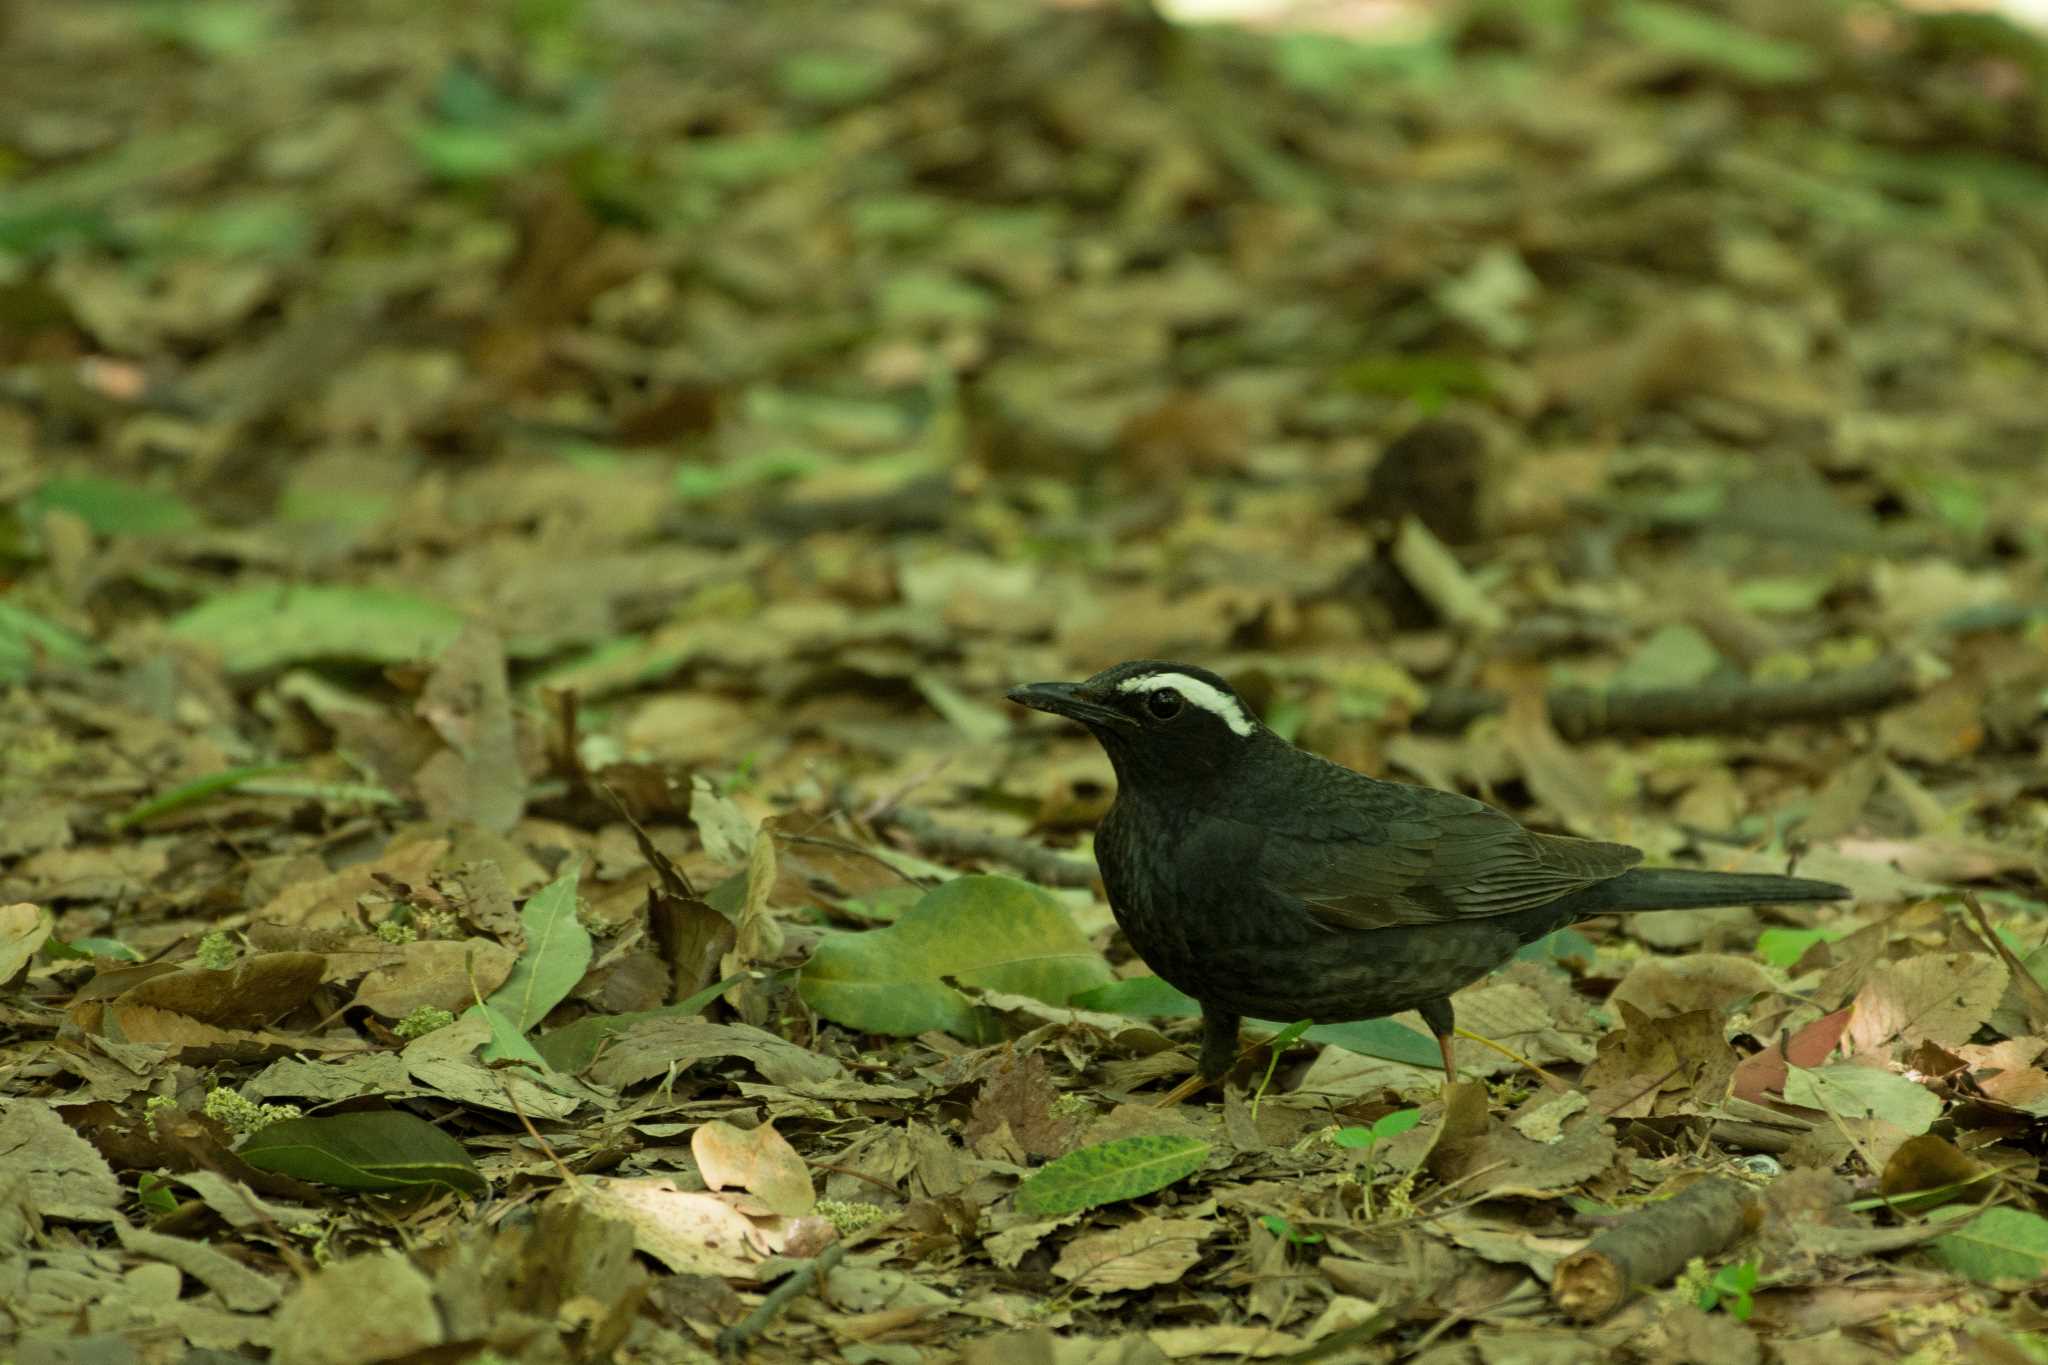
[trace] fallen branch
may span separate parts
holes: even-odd
[[[1055,887],[1086,887],[1094,885],[1097,874],[1092,863],[1064,856],[1030,841],[979,830],[958,828],[944,824],[920,809],[897,807],[875,812],[869,819],[879,829],[899,829],[924,850],[950,858],[995,860],[1011,866],[1033,882]]]
[[[1587,1246],[1558,1262],[1553,1279],[1552,1297],[1559,1310],[1584,1323],[1602,1318],[1621,1306],[1636,1289],[1664,1284],[1695,1258],[1713,1255],[1754,1229],[1762,1217],[1762,1198],[1756,1189],[1727,1177],[1710,1177],[1694,1183],[1672,1197],[1640,1208],[1592,1239]]]
[[[1883,709],[1911,696],[1910,668],[1904,659],[1886,658],[1865,666],[1793,682],[1715,682],[1696,686],[1614,691],[1582,687],[1553,688],[1545,696],[1551,722],[1561,736],[1575,741],[1603,735],[1646,735],[1736,730],[1797,721],[1826,720]],[[1448,688],[1435,690],[1414,728],[1441,732],[1461,730],[1475,720],[1504,709],[1508,701],[1504,694],[1476,689]]]

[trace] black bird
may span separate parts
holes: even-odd
[[[1452,993],[1508,961],[1519,948],[1587,916],[1607,913],[1847,898],[1844,886],[1801,878],[1636,867],[1643,854],[1633,846],[1531,832],[1494,807],[1457,793],[1373,779],[1295,747],[1265,727],[1219,675],[1187,664],[1142,660],[1118,664],[1080,683],[1038,683],[1013,688],[1009,700],[1085,724],[1107,752],[1117,776],[1118,796],[1098,832],[1095,852],[1115,917],[1137,952],[1157,974],[1202,1005],[1201,1078],[1214,1082],[1233,1065],[1240,1017],[1335,1023],[1418,1009],[1440,1044],[1446,1076],[1454,1082]]]

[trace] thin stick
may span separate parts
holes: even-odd
[[[1911,670],[1905,659],[1884,658],[1868,665],[1800,681],[1715,683],[1697,686],[1609,691],[1582,687],[1553,688],[1545,696],[1550,720],[1562,737],[1575,741],[1601,735],[1683,733],[1732,730],[1804,720],[1825,720],[1887,708],[1911,695]],[[1461,730],[1474,720],[1505,708],[1507,698],[1496,692],[1446,688],[1437,690],[1414,724],[1417,729],[1440,732]]]
[[[1453,1028],[1456,1036],[1483,1045],[1536,1074],[1548,1088],[1561,1092],[1568,1092],[1571,1086],[1538,1064],[1496,1041],[1459,1026]]]
[[[1966,890],[1961,897],[1974,918],[1983,939],[2007,966],[2013,982],[2027,1003],[2033,1024],[2037,1027],[2048,1023],[2048,993],[2011,949],[1995,932],[1976,894]]]
[[[786,1309],[790,1303],[810,1290],[819,1279],[828,1274],[846,1254],[847,1242],[837,1240],[815,1257],[806,1261],[780,1283],[740,1323],[722,1330],[716,1338],[716,1349],[721,1356],[731,1357],[740,1353]]]
[[[1097,869],[1087,861],[1065,857],[1031,841],[980,830],[958,828],[942,824],[925,812],[911,807],[897,807],[871,816],[871,823],[880,828],[898,828],[926,851],[958,858],[987,858],[1006,863],[1040,885],[1063,887],[1086,887],[1094,885]]]

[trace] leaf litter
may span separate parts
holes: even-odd
[[[20,110],[0,134],[0,476],[11,568],[0,610],[0,1261],[6,1353],[26,1359],[785,1359],[1853,1360],[2038,1355],[2044,1347],[2048,753],[2047,174],[2039,163],[2041,37],[1992,15],[1806,3],[1458,4],[1352,34],[1175,26],[1142,5],[649,6],[582,0],[492,12],[56,6],[0,53]],[[1265,1020],[1229,1091],[1165,1112],[1151,1102],[1190,1066],[1192,1005],[1133,960],[1099,894],[1087,841],[1112,788],[1094,745],[1005,709],[1004,687],[1144,656],[1193,656],[1228,673],[1276,730],[1366,772],[1469,789],[1544,827],[1632,840],[1659,860],[1841,880],[1853,903],[1585,924],[1459,995],[1460,1017],[1555,1079],[1463,1039],[1448,1091],[1414,1018],[1306,1029]],[[1564,1267],[1611,1244],[1658,1250],[1589,1313]]]

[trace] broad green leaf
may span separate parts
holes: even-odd
[[[174,494],[116,480],[94,477],[47,480],[21,503],[25,516],[38,517],[47,510],[64,510],[80,517],[92,530],[105,534],[163,534],[196,529],[203,520],[192,507]]]
[[[486,1003],[506,1016],[521,1035],[528,1033],[574,988],[588,968],[593,954],[591,936],[577,920],[577,871],[573,870],[532,895],[520,912],[528,941],[510,976]]]
[[[1843,927],[1800,928],[1773,926],[1762,931],[1757,938],[1756,951],[1770,965],[1789,970],[1815,943],[1839,939],[1849,931]]]
[[[53,938],[45,942],[43,949],[44,955],[54,959],[76,959],[102,957],[137,963],[144,961],[143,955],[131,947],[114,939],[99,937],[87,937],[66,942]]]
[[[67,666],[90,663],[97,655],[97,647],[62,627],[10,602],[0,601],[0,683],[17,682],[27,678],[43,663]]]
[[[1734,585],[1731,596],[1735,604],[1747,610],[1761,614],[1802,616],[1819,610],[1822,600],[1834,586],[1834,578],[1824,573],[1799,576],[1767,576],[1745,579]]]
[[[1144,975],[1117,981],[1074,994],[1067,1003],[1083,1009],[1122,1014],[1133,1017],[1191,1017],[1200,1013],[1200,1004],[1156,975]]]
[[[1597,949],[1590,939],[1575,929],[1568,928],[1556,931],[1524,946],[1515,955],[1516,961],[1557,962],[1571,960],[1589,963],[1596,957]]]
[[[521,1063],[543,1070],[548,1064],[545,1058],[524,1035],[510,1017],[499,1007],[486,1003],[465,1009],[463,1017],[476,1016],[484,1020],[490,1032],[489,1039],[478,1052],[479,1059],[488,1064]]]
[[[798,103],[826,107],[842,107],[871,99],[886,86],[894,74],[891,64],[879,54],[850,48],[791,52],[777,61],[775,81],[784,96]]]
[[[1823,1110],[1847,1118],[1875,1117],[1917,1135],[1926,1131],[1943,1110],[1941,1097],[1903,1076],[1884,1069],[1844,1063],[1812,1070],[1790,1066],[1783,1092],[1787,1103]]]
[[[1938,1238],[1929,1245],[1928,1252],[1945,1267],[1981,1283],[2015,1280],[2038,1284],[2048,1277],[2048,1217],[2010,1206],[1986,1209],[1956,1231]],[[1930,1216],[1937,1220],[1965,1217],[1972,1211],[1960,1206],[1936,1211]]]
[[[1314,1026],[1304,1036],[1306,1041],[1337,1046],[1354,1053],[1431,1068],[1439,1067],[1441,1063],[1440,1049],[1433,1038],[1392,1020],[1381,1018]]]
[[[734,976],[709,986],[676,1005],[612,1015],[593,1015],[549,1032],[533,1042],[538,1054],[553,1069],[568,1074],[579,1072],[594,1060],[603,1042],[641,1021],[658,1018],[690,1018],[699,1015],[715,1000],[746,977]]]
[[[1017,1190],[1016,1201],[1020,1209],[1041,1216],[1056,1215],[1140,1197],[1168,1186],[1197,1170],[1209,1154],[1211,1144],[1190,1136],[1151,1135],[1117,1139],[1069,1153],[1032,1173]]]
[[[454,641],[463,626],[463,614],[448,606],[401,591],[371,587],[281,586],[230,589],[173,618],[168,629],[179,638],[215,649],[229,672],[250,674],[287,663],[325,659],[395,664],[436,655]]]
[[[1633,651],[1611,680],[1610,689],[1616,691],[1641,690],[1695,686],[1711,676],[1723,663],[1721,656],[1706,636],[1695,627],[1682,623],[1672,623],[1661,627]]]
[[[1814,78],[1820,65],[1812,52],[1800,44],[1759,33],[1715,16],[1703,8],[1657,0],[1629,0],[1615,10],[1615,18],[1630,36],[1648,47],[1753,84],[1764,85],[1797,83]]]
[[[431,1123],[404,1111],[384,1110],[292,1119],[270,1125],[253,1134],[236,1154],[259,1169],[347,1189],[372,1191],[396,1190],[437,1183],[467,1194],[484,1194],[489,1187],[468,1153],[456,1140]]]
[[[1434,1039],[1389,1019],[1373,1019],[1313,1026],[1300,1036],[1307,1042],[1337,1046],[1357,1054],[1431,1067],[1440,1064],[1440,1053]],[[1156,976],[1139,976],[1075,994],[1067,1003],[1080,1008],[1124,1014],[1133,1017],[1190,1017],[1200,1013],[1200,1004]],[[1246,1020],[1247,1029],[1276,1033],[1284,1026],[1272,1021]]]
[[[821,941],[799,976],[800,994],[813,1009],[834,1022],[865,1031],[906,1036],[937,1028],[977,1041],[993,1036],[987,1019],[948,979],[966,986],[1026,995],[1055,1004],[1066,1004],[1078,992],[1108,983],[1110,968],[1051,895],[1027,883],[998,876],[967,876],[936,887],[893,924],[869,931],[836,935]]]

